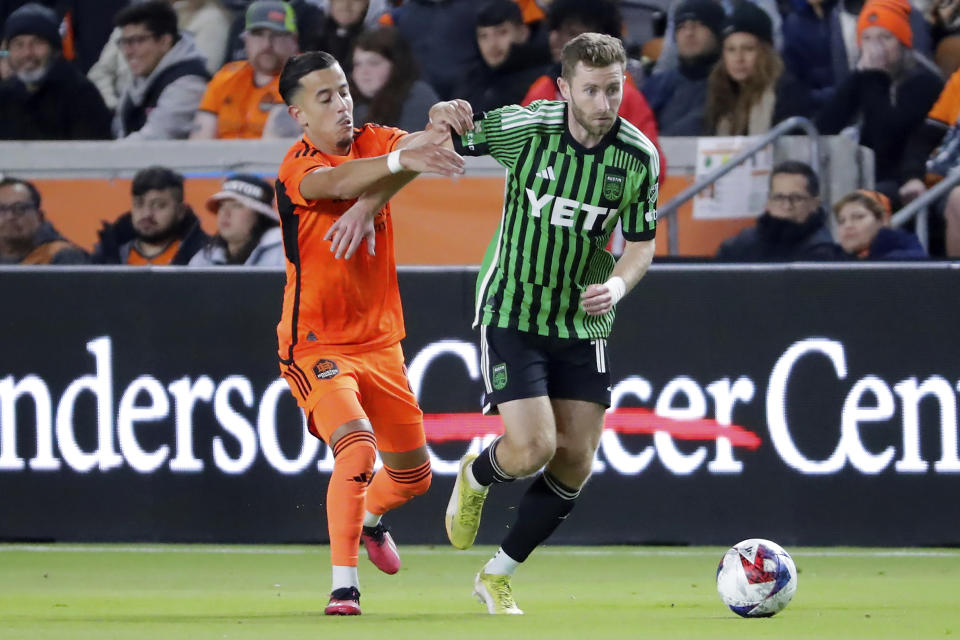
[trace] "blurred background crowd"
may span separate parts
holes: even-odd
[[[821,134],[848,136],[874,152],[873,188],[844,195],[835,202],[821,202],[818,174],[802,162],[785,162],[773,168],[766,206],[754,225],[722,244],[716,258],[727,260],[960,258],[960,189],[952,190],[935,206],[928,250],[908,230],[890,228],[890,215],[948,175],[960,157],[960,0],[332,0],[47,0],[40,2],[0,0],[0,140],[181,140],[296,137],[300,133],[279,96],[278,79],[284,62],[299,51],[326,50],[339,59],[351,83],[356,127],[370,121],[414,131],[425,127],[429,106],[440,100],[465,97],[477,111],[558,98],[559,49],[576,35],[593,30],[622,38],[630,58],[620,113],[656,143],[660,136],[731,136],[763,134],[793,115],[809,118]],[[80,263],[155,264],[284,264],[270,185],[255,175],[231,175],[206,206],[217,219],[217,235],[208,237],[183,199],[183,176],[156,166],[137,173],[131,191],[131,210],[103,228],[92,256],[60,236],[43,214],[42,194],[28,181],[7,175],[0,184],[0,264]],[[16,170],[9,157],[2,166]]]

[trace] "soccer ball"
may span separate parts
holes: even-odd
[[[769,617],[783,610],[791,600],[797,588],[797,573],[794,561],[784,549],[775,543],[764,539],[748,539],[738,543],[725,553],[717,569],[717,590],[722,601],[734,612],[743,617]]]

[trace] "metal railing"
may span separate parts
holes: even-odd
[[[811,120],[796,115],[782,122],[760,137],[743,151],[695,182],[658,209],[659,219],[669,219],[668,228],[668,251],[670,255],[678,255],[678,235],[677,212],[681,206],[722,177],[778,139],[795,130],[802,129],[811,140],[810,165],[819,176],[820,152],[819,133]]]
[[[944,179],[902,208],[893,215],[890,222],[891,226],[898,227],[903,225],[916,217],[915,233],[924,249],[929,252],[929,206],[945,195],[954,187],[960,184],[960,167],[953,167]]]

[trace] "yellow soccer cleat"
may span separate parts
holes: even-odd
[[[489,488],[485,488],[479,491],[472,488],[465,476],[467,468],[478,455],[468,454],[461,459],[458,475],[447,508],[445,518],[446,532],[451,543],[456,549],[464,550],[470,548],[473,544],[479,528],[481,513]]]
[[[474,588],[474,594],[481,603],[486,605],[489,614],[523,615],[523,611],[518,607],[513,597],[510,576],[505,575],[487,574],[483,570],[475,577]]]

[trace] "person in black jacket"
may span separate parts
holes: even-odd
[[[892,212],[890,200],[883,193],[860,189],[846,195],[833,205],[839,243],[847,254],[858,259],[881,260],[920,260],[928,257],[917,237],[908,231],[892,228],[890,222]]]
[[[464,79],[456,95],[467,100],[477,112],[483,112],[509,104],[516,104],[521,102],[531,84],[540,76],[547,72],[552,62],[546,43],[532,41],[530,29],[523,21],[521,10],[514,0],[487,0],[478,10],[476,24],[476,39],[482,60]]]
[[[775,166],[772,170],[766,211],[757,220],[756,225],[723,242],[716,256],[718,260],[744,262],[752,262],[818,260],[843,260],[848,258],[841,248],[834,242],[827,226],[827,215],[820,206],[818,177],[809,165],[796,161],[785,161]]]
[[[4,25],[2,39],[8,43],[8,61],[13,75],[0,84],[0,139],[15,140],[61,140],[106,139],[111,137],[110,114],[95,86],[61,56],[61,40],[58,29],[59,22],[53,10],[36,3],[30,3],[13,12]]]
[[[722,7],[713,0],[685,0],[674,10],[675,37],[678,62],[677,68],[657,72],[645,80],[641,88],[655,114],[660,134],[667,136],[697,136],[703,131],[708,77],[719,59],[721,35],[726,17]]]
[[[833,135],[852,125],[859,125],[859,143],[874,151],[876,188],[887,195],[895,204],[899,203],[899,189],[909,176],[904,175],[905,150],[912,134],[920,128],[943,87],[943,80],[912,53],[913,35],[906,9],[892,0],[870,0],[860,13],[857,28],[862,52],[856,71],[845,80],[817,117],[816,124],[821,134]]]
[[[132,208],[113,223],[105,223],[99,233],[100,240],[94,251],[93,262],[100,264],[153,265],[186,265],[194,255],[208,243],[209,237],[201,229],[199,220],[190,207],[183,200],[183,176],[165,167],[150,167],[137,172],[132,183]]]
[[[773,45],[773,32],[772,21],[767,13],[750,2],[743,2],[736,7],[724,28],[720,59],[710,74],[707,83],[707,99],[704,135],[757,135],[765,133],[778,123],[792,116],[813,116],[814,105],[810,90],[785,71],[783,62]]]

